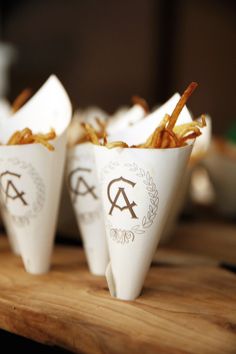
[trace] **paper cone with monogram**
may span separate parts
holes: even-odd
[[[62,85],[55,76],[51,76],[36,94],[18,111],[7,120],[4,125],[0,124],[0,143],[6,144],[13,133],[26,127],[32,130],[34,134],[42,133],[47,134],[52,127],[56,133],[56,138],[49,143],[54,146],[55,151],[49,151],[46,147],[38,144],[14,145],[1,145],[0,169],[1,187],[1,198],[10,217],[12,231],[17,238],[26,271],[35,274],[46,273],[50,267],[50,262],[54,239],[65,158],[66,138],[66,130],[71,118],[71,105],[68,97]]]
[[[19,255],[20,255],[20,250],[19,243],[16,236],[13,225],[13,221],[11,218],[11,216],[6,207],[4,203],[1,203],[1,217],[7,234],[11,249],[14,254]]]
[[[179,99],[179,96],[167,115],[165,109],[170,107],[168,103],[164,109],[160,108],[162,119],[158,122],[159,117],[147,118],[133,127],[134,137],[131,133],[124,138],[120,137],[120,141],[105,141],[98,143],[91,135],[91,140],[96,144],[94,148],[100,184],[101,196],[103,203],[105,225],[109,251],[110,261],[106,271],[106,277],[111,294],[115,297],[125,300],[133,300],[140,295],[142,287],[171,208],[175,202],[176,190],[181,187],[181,182],[183,178],[192,149],[193,140],[201,134],[199,127],[205,126],[205,119],[203,115],[201,121],[193,121],[185,106],[187,100],[198,85],[192,81]],[[154,120],[156,120],[156,126],[150,131]],[[137,126],[142,126],[142,130],[138,130]],[[145,135],[150,132],[149,136]]]
[[[105,232],[101,201],[98,188],[98,182],[94,154],[94,146],[90,143],[84,143],[69,149],[68,153],[67,176],[67,182],[71,198],[71,201],[75,212],[77,221],[81,234],[84,248],[90,272],[96,275],[105,275],[105,271],[108,263],[108,251]]]
[[[192,146],[188,145],[180,148],[170,149],[131,149],[115,148],[110,150],[100,146],[95,147],[97,167],[100,180],[101,196],[103,201],[105,225],[110,257],[110,262],[106,274],[109,288],[112,296],[125,300],[133,300],[140,295],[144,282],[171,206],[174,201],[174,192],[179,185],[191,152]]]

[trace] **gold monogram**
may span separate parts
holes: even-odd
[[[125,187],[118,187],[117,193],[116,194],[114,200],[112,200],[110,192],[111,192],[111,189],[112,185],[120,181],[121,181],[129,185],[133,188],[135,187],[136,183],[122,177],[119,178],[115,179],[114,179],[109,182],[107,189],[107,195],[109,200],[111,204],[111,209],[110,207],[109,215],[112,215],[112,213],[114,209],[115,208],[119,209],[121,212],[127,209],[128,209],[131,215],[131,218],[136,219],[138,219],[133,209],[137,204],[133,201],[131,204],[130,202],[125,191]],[[121,207],[121,206],[117,204],[118,200],[122,195],[124,202],[125,200],[125,205]]]
[[[4,172],[0,174],[1,188],[2,191],[5,195],[5,201],[6,205],[8,203],[8,199],[16,200],[19,199],[24,206],[27,206],[28,204],[24,196],[25,194],[25,192],[23,191],[19,191],[16,186],[14,182],[16,182],[16,179],[20,179],[21,177],[21,175],[13,172],[7,171]],[[3,179],[5,179],[6,177],[7,181],[5,182],[6,186],[4,190],[3,183]]]
[[[73,194],[72,203],[76,203],[78,197],[81,196],[86,196],[87,194],[91,194],[91,195],[94,199],[98,199],[98,198],[95,192],[95,186],[89,186],[89,185],[86,181],[83,176],[80,175],[80,171],[81,172],[91,173],[92,170],[88,168],[84,168],[78,167],[69,174],[68,179],[69,188],[70,190]],[[75,185],[72,184],[74,184],[73,182],[75,178]]]

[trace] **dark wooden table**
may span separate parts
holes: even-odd
[[[51,272],[42,276],[32,276],[25,272],[20,258],[11,254],[5,238],[0,237],[0,328],[21,335],[39,342],[63,347],[74,352],[87,353],[117,353],[200,354],[236,353],[236,274],[221,267],[221,262],[236,262],[236,226],[224,224],[200,223],[195,224],[185,224],[178,227],[175,239],[166,248],[159,248],[147,277],[142,295],[134,302],[124,302],[110,298],[104,278],[90,275],[86,266],[83,251],[77,247],[55,246]]]

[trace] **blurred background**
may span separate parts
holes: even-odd
[[[195,117],[205,112],[211,116],[213,134],[224,136],[236,120],[235,84],[236,80],[236,2],[232,0],[168,0],[130,0],[126,1],[96,0],[81,1],[77,0],[4,0],[0,6],[0,68],[1,72],[0,95],[5,97],[11,102],[24,88],[29,87],[36,91],[52,72],[59,77],[69,94],[74,107],[85,108],[92,105],[98,106],[111,114],[120,106],[129,105],[131,97],[136,94],[146,99],[151,107],[164,102],[176,91],[181,93],[191,81],[197,81],[200,85],[187,105]],[[236,192],[232,193],[235,184],[232,175],[227,182],[225,176],[229,176],[232,170],[236,171],[236,158],[225,166],[223,154],[217,161],[210,160],[209,168],[215,181],[215,192],[220,191],[217,203],[220,209],[225,200],[227,210],[224,214],[235,220],[236,214]],[[73,213],[65,187],[63,193],[63,204],[67,208],[61,212],[65,217],[59,219],[59,229],[63,235],[68,230],[75,234],[79,233],[74,221],[72,229],[71,217]],[[205,182],[205,188],[202,193],[198,176],[195,180],[195,199],[199,202],[199,196],[203,195],[203,200],[212,187]],[[199,215],[190,208],[185,201],[187,214]],[[217,176],[219,171],[227,171],[224,176]],[[231,208],[227,208],[227,197]],[[229,186],[225,192],[224,186]]]
[[[9,85],[6,95],[12,101],[24,87],[31,87],[36,91],[51,73],[57,74],[65,86],[75,106],[85,107],[92,104],[99,106],[111,113],[120,105],[129,104],[131,96],[136,93],[142,96],[152,105],[165,101],[174,92],[183,90],[190,81],[198,81],[199,87],[189,105],[195,117],[206,110],[213,117],[213,132],[221,134],[226,131],[235,118],[236,107],[235,92],[236,72],[235,68],[236,58],[236,2],[232,0],[168,0],[130,0],[126,1],[94,0],[81,1],[77,0],[3,0],[0,7],[1,25],[0,39],[2,43],[8,43],[14,50],[14,59],[9,68]]]
[[[176,91],[181,93],[191,81],[197,81],[199,86],[188,104],[195,118],[205,112],[211,116],[213,134],[223,136],[230,130],[236,120],[236,101],[235,97],[236,73],[236,0],[230,0],[67,0],[0,0],[0,99],[5,98],[11,102],[24,88],[29,87],[35,92],[53,72],[59,77],[68,92],[74,107],[85,108],[92,105],[98,106],[111,114],[120,106],[129,105],[131,97],[136,94],[146,99],[151,107],[164,102]],[[188,178],[182,187],[183,196],[176,197],[177,202],[169,219],[169,223],[161,242],[167,243],[171,240],[171,247],[178,247],[186,252],[197,253],[228,261],[235,262],[235,233],[236,211],[236,124],[233,135],[234,143],[234,154],[219,154],[215,152],[203,161],[204,170],[189,167]],[[66,187],[64,185],[58,230],[59,242],[78,242],[78,230]],[[21,347],[21,339],[13,339],[5,333],[0,332],[1,341],[11,342],[15,349]],[[181,214],[182,228],[175,228],[177,219]],[[210,225],[198,223],[210,219]],[[205,174],[207,170],[214,185]]]

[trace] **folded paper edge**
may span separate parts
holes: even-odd
[[[116,288],[114,278],[112,271],[111,262],[109,262],[106,269],[105,274],[105,278],[106,276],[107,283],[110,293],[112,297],[116,297]]]

